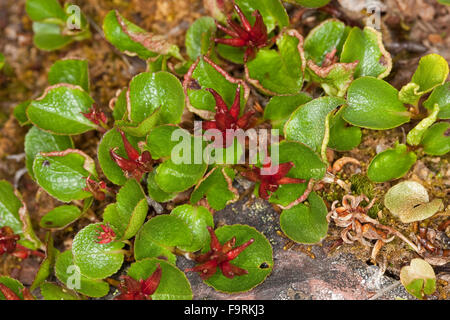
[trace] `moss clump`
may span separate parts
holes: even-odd
[[[351,189],[354,194],[359,195],[363,194],[367,196],[369,199],[374,197],[374,188],[373,184],[366,175],[360,174],[356,174],[352,176],[351,176],[350,180],[351,184]]]

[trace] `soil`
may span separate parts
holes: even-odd
[[[73,43],[64,49],[52,52],[41,51],[33,46],[31,22],[25,12],[25,0],[1,0],[0,5],[0,51],[4,54],[9,65],[6,71],[0,75],[0,178],[10,181],[22,194],[39,237],[43,239],[46,232],[36,226],[44,214],[60,204],[37,186],[25,171],[23,142],[28,128],[20,126],[12,115],[13,107],[22,101],[39,97],[47,85],[47,73],[53,63],[61,58],[74,57],[88,59],[92,96],[103,111],[110,115],[108,104],[118,90],[124,87],[133,76],[145,70],[145,64],[138,59],[123,55],[105,40],[101,31],[102,20],[109,10],[116,9],[124,16],[146,30],[165,35],[184,50],[184,35],[189,26],[196,18],[207,14],[201,0],[77,0],[72,2],[80,6],[89,19],[93,35],[91,39]],[[260,286],[247,293],[239,295],[226,295],[215,292],[193,275],[189,276],[196,299],[368,299],[384,288],[398,282],[399,269],[417,255],[396,239],[381,250],[376,265],[387,267],[384,276],[370,258],[370,250],[358,244],[341,246],[330,253],[328,249],[339,236],[340,229],[331,224],[328,237],[318,246],[305,246],[292,243],[279,232],[278,214],[268,203],[248,197],[215,214],[216,223],[244,223],[255,227],[266,235],[273,245],[276,262],[273,274]],[[384,42],[394,61],[393,69],[387,80],[398,89],[408,82],[421,56],[430,53],[439,53],[450,63],[450,6],[439,5],[435,0],[386,0],[383,6],[381,18]],[[432,198],[437,197],[444,199],[445,211],[424,222],[433,228],[450,215],[449,199],[450,175],[449,157],[430,157],[419,152],[416,164],[404,179],[416,180],[427,188]],[[412,122],[394,130],[380,131],[363,130],[363,142],[351,152],[330,152],[330,158],[335,160],[343,156],[349,156],[359,160],[363,166],[347,165],[338,176],[347,183],[354,174],[365,172],[370,161],[376,153],[393,146],[396,141],[405,141],[405,135],[416,123]],[[286,5],[294,27],[304,35],[321,21],[332,16],[354,25],[361,25],[366,13],[357,9],[363,0],[332,1],[326,10],[304,9],[298,6]],[[23,261],[3,255],[0,259],[0,275],[12,275],[27,285],[31,284],[39,264],[38,260],[31,258]],[[101,220],[100,214],[110,199],[103,203],[96,202],[88,214],[70,227],[54,233],[56,247],[61,250],[69,249],[75,233],[89,223]],[[431,299],[449,299],[449,283],[450,265],[435,268],[438,279],[438,290]],[[90,132],[75,138],[75,145],[94,158],[100,137],[98,132]],[[413,234],[412,224],[401,224],[379,203],[381,221],[394,227],[406,235]],[[336,186],[327,186],[321,191],[329,206],[344,195],[344,190]],[[377,298],[392,299],[398,297],[413,299],[400,286]],[[374,195],[380,197],[395,183],[376,184]],[[255,93],[255,100],[264,106],[269,99]],[[243,72],[236,66],[231,66],[229,71],[237,75]],[[370,284],[374,274],[377,274],[377,285]],[[189,263],[185,261],[179,264],[184,267]]]

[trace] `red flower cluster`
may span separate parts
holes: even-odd
[[[214,97],[216,104],[215,108],[216,112],[214,117],[215,121],[203,121],[203,130],[214,129],[221,130],[223,142],[223,146],[227,147],[231,145],[233,141],[231,139],[227,139],[228,136],[233,136],[233,131],[239,129],[246,130],[249,126],[250,119],[255,112],[253,110],[246,113],[241,117],[239,117],[240,111],[240,86],[238,86],[236,92],[234,101],[230,109],[228,107],[223,99],[214,89],[208,88],[207,89]]]
[[[37,251],[31,250],[16,243],[20,239],[20,235],[14,234],[14,232],[9,226],[5,226],[0,229],[0,256],[4,254],[4,253],[11,254],[21,259],[25,259],[29,257],[30,254],[41,257],[45,257],[43,253]]]
[[[157,268],[150,277],[145,280],[142,279],[138,281],[134,279],[129,276],[122,276],[122,282],[119,288],[121,294],[114,299],[119,300],[152,300],[151,296],[157,289],[159,285],[161,278],[162,274],[162,270],[159,264],[158,264]]]
[[[273,168],[270,160],[263,165],[264,170],[274,170],[276,168],[276,170],[273,174],[261,174],[261,168],[255,167],[248,171],[240,173],[241,175],[250,180],[254,182],[260,182],[259,191],[259,196],[263,199],[267,200],[271,197],[268,192],[275,192],[279,187],[279,185],[286,184],[292,184],[303,183],[306,181],[303,179],[291,178],[286,176],[290,169],[294,167],[294,163],[290,162],[279,164],[278,167]]]
[[[209,278],[216,273],[218,266],[225,277],[232,279],[235,276],[243,275],[248,273],[248,271],[231,264],[230,261],[234,259],[245,249],[254,242],[254,238],[235,248],[236,238],[234,237],[223,245],[221,245],[213,229],[208,226],[208,230],[210,234],[211,238],[210,246],[211,250],[205,254],[199,256],[194,260],[199,263],[196,267],[184,270],[187,272],[199,272],[200,277],[205,280]]]
[[[227,28],[217,23],[216,22],[218,28],[233,38],[223,38],[215,39],[215,42],[237,47],[247,47],[244,57],[245,62],[250,58],[254,57],[257,49],[264,47],[268,45],[268,37],[267,30],[262,17],[258,10],[255,10],[252,15],[255,17],[255,24],[252,26],[239,7],[234,3],[234,8],[238,14],[242,24],[241,26],[232,21],[231,17],[228,17],[227,21],[230,28]]]
[[[107,120],[107,118],[105,114],[101,111],[98,108],[96,104],[93,104],[91,108],[88,113],[82,113],[84,117],[85,117],[95,124],[98,125],[102,124],[106,124]]]
[[[106,195],[105,193],[108,189],[106,183],[103,181],[96,181],[90,178],[90,176],[86,178],[86,186],[83,190],[87,191],[92,193],[95,199],[101,201],[105,200]]]
[[[116,163],[124,172],[127,178],[132,177],[139,181],[141,180],[143,174],[152,170],[153,161],[151,155],[149,151],[145,151],[140,154],[130,143],[127,139],[123,131],[119,130],[121,135],[125,150],[129,159],[127,159],[121,156],[116,153],[117,147],[110,150],[110,156]]]
[[[97,239],[99,240],[98,243],[101,244],[106,244],[111,242],[115,240],[116,236],[116,235],[114,231],[109,225],[101,224],[100,226],[101,230],[96,230],[98,231],[98,235]]]

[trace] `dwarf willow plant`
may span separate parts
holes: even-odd
[[[207,284],[222,292],[246,292],[264,281],[273,269],[272,248],[267,239],[254,228],[244,225],[226,225],[215,229],[212,213],[241,198],[235,180],[239,175],[255,183],[255,195],[281,208],[280,227],[289,238],[299,243],[318,243],[328,234],[327,207],[313,187],[326,176],[328,147],[343,152],[357,147],[361,140],[361,127],[379,131],[394,128],[413,120],[420,120],[408,134],[406,141],[377,155],[369,166],[368,175],[371,180],[381,182],[402,177],[415,162],[417,147],[432,155],[443,155],[450,150],[449,123],[440,121],[450,116],[450,95],[447,62],[436,53],[423,57],[410,82],[399,91],[384,80],[391,71],[392,61],[382,42],[381,33],[372,28],[350,27],[335,19],[325,20],[304,36],[290,27],[287,12],[279,0],[235,0],[233,13],[226,14],[221,1],[210,0],[205,2],[212,17],[200,17],[186,32],[186,55],[163,36],[145,31],[113,9],[102,21],[105,38],[124,54],[138,57],[147,62],[148,70],[135,76],[111,101],[109,111],[97,106],[90,93],[88,66],[86,60],[68,59],[55,62],[48,74],[49,85],[40,97],[17,106],[13,112],[21,125],[31,125],[25,139],[26,164],[29,174],[40,187],[63,204],[47,213],[40,222],[40,227],[50,230],[44,244],[35,237],[21,198],[7,182],[0,182],[0,221],[10,227],[17,236],[9,239],[8,251],[17,242],[30,250],[47,252],[32,287],[40,287],[45,299],[75,299],[106,296],[110,289],[106,279],[120,271],[125,261],[133,261],[120,287],[119,299],[191,299],[192,291],[184,272],[175,267],[178,258],[187,257],[197,263],[185,272],[197,272]],[[57,49],[80,36],[66,36],[61,28],[66,15],[56,1],[28,0],[27,12],[39,27],[35,29],[37,47]],[[228,137],[230,130],[255,128],[262,122],[269,123],[284,138],[272,144],[251,165],[236,161],[247,152],[245,141],[218,142],[216,137]],[[101,202],[113,198],[102,213],[102,221],[88,225],[74,236],[72,250],[60,252],[53,247],[51,231],[64,229],[85,214],[95,201]],[[102,134],[95,160],[74,145],[72,137],[95,130]],[[203,121],[200,130],[215,129],[219,135],[209,139],[179,126],[184,112],[190,112]],[[189,202],[176,207],[169,213],[148,217],[149,204],[161,206],[183,193],[189,192]],[[270,100],[263,110],[246,110],[252,87]],[[225,68],[229,62],[242,66],[242,79],[229,74]],[[312,7],[324,6],[328,1],[296,0],[290,2]],[[322,87],[323,95],[315,98],[304,90],[310,86]],[[209,162],[220,150],[234,160]],[[63,286],[45,282],[53,272]],[[5,279],[20,297],[21,286]],[[175,135],[187,143],[188,148],[180,148]],[[56,28],[48,39],[42,32]],[[420,97],[430,94],[422,104]]]

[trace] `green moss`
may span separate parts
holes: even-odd
[[[363,194],[367,196],[369,199],[373,198],[374,194],[374,188],[373,184],[369,179],[368,177],[362,174],[354,174],[350,179],[351,185],[351,189],[354,194],[359,195]]]

